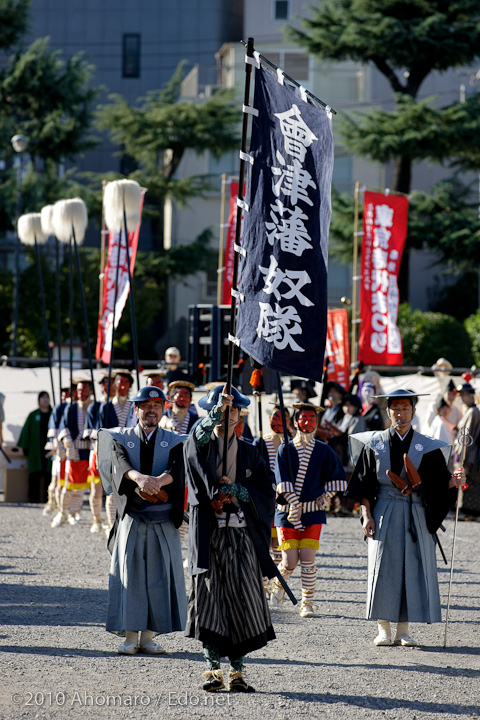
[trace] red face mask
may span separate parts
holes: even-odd
[[[243,420],[239,420],[237,424],[235,426],[234,431],[238,438],[241,438],[243,434],[245,427],[245,423]]]
[[[118,376],[115,381],[115,387],[117,392],[119,396],[123,397],[127,396],[130,388],[130,383],[126,377],[122,376]]]
[[[314,432],[317,426],[317,417],[314,411],[307,410],[303,410],[298,414],[297,424],[299,429],[301,433],[309,434]]]
[[[191,397],[188,389],[184,388],[179,388],[174,396],[174,402],[177,406],[182,408],[189,407],[191,401]]]
[[[283,428],[281,415],[280,411],[276,411],[270,419],[270,425],[273,432],[279,434],[283,433]]]

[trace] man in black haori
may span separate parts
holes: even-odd
[[[435,534],[455,500],[457,484],[461,483],[464,476],[461,472],[452,477],[447,466],[452,446],[416,432],[411,425],[418,395],[407,390],[398,389],[387,396],[387,415],[393,425],[387,430],[362,433],[350,436],[350,446],[354,467],[354,471],[345,495],[361,503],[363,532],[368,542],[368,558],[367,619],[378,620],[378,633],[373,643],[378,646],[392,645],[413,646],[417,644],[410,634],[409,622],[430,623],[441,622],[441,610],[436,562],[436,543]],[[396,634],[392,642],[391,622],[397,623]]]
[[[190,511],[188,564],[192,582],[186,631],[186,635],[202,642],[208,668],[203,689],[210,692],[222,689],[224,685],[220,661],[222,656],[229,657],[230,669],[227,689],[236,692],[253,692],[244,677],[244,655],[262,647],[275,638],[261,575],[272,577],[277,570],[269,554],[269,542],[275,502],[274,478],[256,448],[236,436],[234,430],[241,409],[251,401],[232,387],[232,395],[225,395],[225,386],[218,385],[199,401],[199,407],[210,411],[185,442],[184,455],[188,486]],[[222,473],[224,442],[224,418],[226,407],[230,407],[229,441],[226,476]]]
[[[184,630],[186,613],[186,595],[178,528],[183,518],[183,492],[184,482],[182,442],[183,436],[158,428],[166,399],[160,388],[146,387],[137,392],[133,400],[139,423],[133,428],[101,428],[98,432],[98,467],[105,493],[115,495],[117,515],[108,543],[112,556],[110,568],[106,630],[126,638],[118,650],[119,654],[130,655],[139,652],[156,655],[166,651],[152,640],[154,635]]]

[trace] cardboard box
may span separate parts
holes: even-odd
[[[12,445],[6,445],[2,448],[11,462],[4,460],[4,502],[20,503],[24,503],[28,502],[28,468],[27,459],[24,455],[22,450],[16,446]]]

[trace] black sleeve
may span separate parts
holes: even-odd
[[[346,491],[343,495],[359,502],[364,498],[368,499],[372,508],[376,498],[378,482],[377,480],[375,456],[371,448],[364,447],[360,455],[353,472]]]
[[[442,450],[435,450],[424,455],[418,469],[422,482],[420,490],[425,507],[427,526],[430,533],[435,533],[439,528],[443,520],[455,502],[457,494],[457,489],[448,487],[452,475],[448,469]]]
[[[113,440],[112,457],[112,464],[117,470],[113,473],[112,480],[116,486],[117,494],[130,496],[138,486],[135,482],[124,476],[130,470],[134,469],[132,465],[125,449],[117,440]]]
[[[170,450],[168,467],[165,471],[172,475],[174,481],[170,484],[163,487],[167,492],[169,500],[173,504],[171,518],[174,524],[178,528],[182,524],[185,498],[185,475],[183,455],[183,443],[179,443]]]

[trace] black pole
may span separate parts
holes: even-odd
[[[91,387],[95,403],[96,401],[96,397],[94,376],[93,369],[93,363],[90,342],[85,297],[82,277],[78,247],[74,227],[72,223],[72,234],[75,253],[78,279],[81,299],[83,315],[85,336],[91,379]]]
[[[302,87],[300,83],[292,77],[286,73],[266,57],[259,52],[258,57],[276,71],[280,69],[283,74],[284,78],[298,88]],[[325,109],[329,108],[332,114],[337,114],[335,110],[320,99],[308,90],[304,89],[308,97],[309,97]],[[245,46],[248,45],[243,40],[239,41]]]
[[[232,293],[229,330],[227,371],[226,394],[230,395],[232,386],[234,351],[234,343],[231,338],[235,338],[236,324],[236,297]],[[222,470],[222,474],[226,476],[228,455],[230,413],[230,409],[228,406],[225,413],[224,440],[224,448]],[[245,106],[249,105],[252,65],[245,62],[245,68],[246,76],[245,80],[244,101]],[[238,200],[242,201],[244,196],[243,191],[245,179],[246,162],[241,158],[240,165],[238,195]],[[244,112],[243,116],[241,146],[241,150],[244,154],[247,148],[248,114]],[[237,204],[235,245],[240,245],[242,208]],[[234,263],[232,283],[232,289],[236,290],[238,275],[238,266],[239,262],[238,253],[234,252]],[[254,45],[254,38],[248,38],[247,49],[246,53],[248,57],[253,57]]]
[[[58,363],[59,379],[59,386],[60,398],[61,400],[62,384],[62,368],[61,347],[62,343],[61,334],[61,307],[60,284],[60,273],[59,250],[60,242],[55,236],[55,251],[56,273],[56,288],[57,332]]]
[[[128,237],[127,222],[125,206],[125,201],[123,214],[124,218],[124,229],[126,244],[126,255],[130,292],[129,292],[132,329],[132,338],[137,384],[137,390],[140,390],[139,367],[138,349],[135,310],[133,291],[133,283],[132,274],[130,266],[130,255]]]
[[[56,404],[51,353],[48,324],[46,312],[45,292],[44,291],[43,274],[41,266],[41,262],[40,251],[36,236],[34,236],[34,241],[38,271],[39,285],[42,309],[44,324],[44,329],[47,352],[48,364],[50,376],[53,406],[57,405]]]
[[[111,345],[110,360],[108,368],[107,402],[112,402],[112,399],[110,395],[111,377],[112,373],[113,353],[114,344],[115,324],[116,305],[118,293],[118,283],[120,260],[122,237],[121,231],[119,234],[119,238],[117,254],[117,263],[115,279],[114,299],[113,310],[111,337]],[[113,237],[114,233],[112,233]]]
[[[279,371],[276,371],[277,385],[279,397],[280,410],[282,419],[282,427],[284,436],[285,450],[290,481],[294,486],[295,480],[294,476],[289,444],[290,436],[289,437],[285,416],[285,411],[282,387],[281,384],[281,379]]]
[[[16,215],[16,231],[14,263],[13,313],[12,330],[12,355],[15,359],[17,352],[18,326],[19,308],[20,269],[20,239],[18,235],[18,221],[20,217],[22,205],[21,191],[21,187],[23,171],[23,152],[21,152],[18,159],[17,180]],[[17,363],[14,361],[11,366],[15,367]]]
[[[74,401],[73,378],[73,262],[72,237],[70,237],[69,242],[69,340],[70,372],[70,400],[72,404]]]
[[[263,439],[263,429],[262,406],[262,397],[260,392],[253,391],[253,395],[256,396],[257,403],[258,421],[258,427],[259,437]]]

